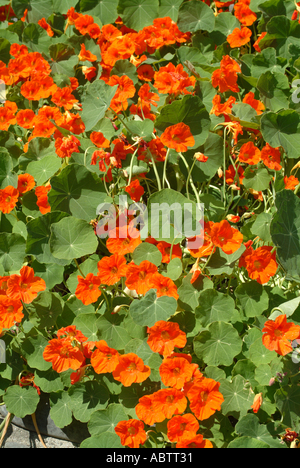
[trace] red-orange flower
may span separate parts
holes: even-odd
[[[171,246],[172,245],[166,242],[162,241],[157,244],[157,249],[161,252],[162,256],[162,263],[170,263]],[[172,254],[172,259],[177,258],[182,258],[182,251],[179,243],[175,245],[173,245]]]
[[[263,246],[253,251],[245,258],[246,266],[247,271],[250,278],[257,281],[258,283],[263,284],[267,283],[270,279],[270,278],[276,274],[278,266],[276,259],[276,252],[272,252],[272,247],[268,246]]]
[[[258,393],[260,394],[255,395],[254,402],[253,400],[253,405],[250,407],[252,408],[254,413],[258,413],[259,410],[261,406],[263,401],[262,394],[263,393]]]
[[[110,142],[104,137],[103,133],[94,131],[94,132],[91,133],[90,138],[92,142],[96,147],[101,148],[109,148],[110,146]]]
[[[142,359],[132,352],[127,354],[121,355],[119,357],[119,362],[117,366],[113,372],[114,379],[122,383],[125,387],[129,387],[134,383],[140,383],[146,380],[150,376],[151,372],[150,367],[145,365]]]
[[[98,276],[94,276],[91,272],[84,278],[78,275],[78,285],[75,292],[76,297],[83,302],[84,305],[88,305],[96,302],[101,295],[101,291],[98,289],[101,284],[101,280]]]
[[[23,306],[20,300],[16,300],[5,295],[0,295],[0,333],[4,329],[8,329],[12,327],[16,323],[20,323],[24,317],[23,310]]]
[[[18,189],[20,195],[22,195],[27,192],[31,191],[35,186],[35,181],[32,175],[25,173],[27,174],[20,174],[18,177],[18,184],[17,191]]]
[[[7,282],[8,289],[7,290],[7,296],[12,298],[16,300],[20,300],[26,304],[30,303],[37,297],[38,293],[46,289],[46,284],[44,280],[39,277],[34,276],[34,270],[28,266],[24,266],[21,270],[19,275],[15,274],[10,276]]]
[[[5,214],[9,214],[15,207],[18,201],[19,195],[19,194],[18,190],[11,186],[9,186],[4,189],[0,190],[0,211],[4,213]]]
[[[122,255],[129,253],[133,253],[136,247],[142,243],[139,232],[135,229],[130,229],[126,226],[121,228],[117,228],[109,232],[109,238],[106,242],[106,246],[110,253]]]
[[[74,346],[70,340],[66,339],[52,339],[45,348],[43,354],[44,361],[51,362],[54,370],[59,373],[63,372],[70,369],[75,370],[79,369],[85,362],[85,358],[83,353],[78,346]]]
[[[275,319],[275,321],[271,320],[266,321],[262,330],[263,334],[262,341],[264,345],[268,350],[272,351],[276,351],[277,354],[284,356],[292,351],[292,347],[290,342],[298,338],[300,334],[300,326],[296,325],[292,322],[287,322],[287,318],[285,314],[282,314]]]
[[[53,37],[54,35],[54,33],[50,25],[51,24],[48,24],[45,18],[43,18],[39,20],[38,23],[47,33],[49,37]]]
[[[299,183],[299,179],[296,177],[292,175],[288,177],[286,175],[284,178],[285,189],[288,190],[294,190]]]
[[[64,137],[62,138],[58,137],[55,141],[55,145],[56,153],[60,158],[71,157],[74,152],[79,153],[79,147],[81,143],[80,142],[74,135],[69,135],[68,137]]]
[[[136,202],[139,202],[141,198],[144,194],[145,192],[144,188],[140,185],[140,183],[138,179],[137,179],[133,181],[125,188],[125,192],[128,193],[131,199]]]
[[[73,89],[69,86],[62,88],[58,88],[56,92],[53,95],[51,101],[59,107],[63,107],[67,110],[73,109],[74,103],[75,105],[78,101],[74,96],[72,93]]]
[[[27,129],[30,129],[34,127],[34,124],[36,116],[34,112],[33,111],[29,109],[24,109],[26,110],[21,110],[17,113],[16,117],[17,123],[20,127]]]
[[[243,240],[243,234],[239,231],[231,226],[227,220],[224,220],[219,223],[215,223],[211,228],[210,236],[212,241],[214,245],[220,248],[225,253],[230,255],[235,252],[241,247]]]
[[[183,388],[184,384],[190,381],[193,375],[194,369],[185,358],[171,356],[166,358],[163,362],[159,368],[159,372],[161,377],[162,382],[167,386],[175,388],[179,390]]]
[[[81,50],[78,56],[79,60],[82,61],[88,61],[93,62],[97,60],[97,59],[96,55],[92,54],[89,50],[87,50],[84,43],[82,44],[81,45]]]
[[[120,437],[122,446],[127,446],[131,448],[137,448],[145,443],[147,439],[147,435],[144,429],[144,422],[133,419],[126,421],[121,421],[116,425],[115,430],[116,434]]]
[[[149,261],[145,260],[138,265],[132,263],[128,265],[126,277],[126,286],[131,290],[135,290],[139,294],[144,294],[151,289],[152,285],[152,279],[153,275],[157,272],[157,267]]]
[[[219,87],[219,92],[223,93],[227,91],[239,92],[239,88],[237,84],[237,80],[238,78],[237,73],[241,73],[241,69],[237,62],[227,55],[227,56],[223,57],[221,61],[220,68],[214,71],[212,75],[212,84],[214,88]]]
[[[160,68],[158,72],[155,72],[154,79],[155,79],[154,86],[162,94],[173,94],[176,96],[180,94],[191,94],[186,88],[195,86],[196,80],[193,76],[191,78],[188,74],[184,69],[182,63],[176,66],[171,62],[166,66]]]
[[[257,17],[255,13],[249,8],[250,2],[241,0],[236,3],[234,7],[234,14],[241,24],[245,26],[250,26],[256,21]]]
[[[103,257],[98,263],[98,275],[100,278],[102,284],[109,285],[113,285],[119,282],[121,278],[126,276],[127,272],[127,265],[126,258],[121,255],[115,254],[109,257]]]
[[[209,440],[203,439],[203,437],[200,433],[193,438],[189,439],[184,439],[179,442],[176,444],[176,448],[189,448],[187,449],[194,448],[213,448],[212,444]]]
[[[139,419],[143,420],[146,424],[151,426],[152,425],[156,423],[161,422],[165,420],[165,414],[161,411],[158,409],[154,410],[153,405],[153,395],[145,395],[139,399],[139,403],[138,404],[135,408],[136,414],[137,415]]]
[[[277,171],[282,169],[281,162],[281,152],[279,148],[275,148],[271,147],[267,142],[266,145],[262,148],[261,153],[261,158],[264,164],[269,168]]]
[[[174,350],[175,347],[179,348],[183,348],[186,344],[187,340],[186,334],[180,330],[178,323],[174,322],[158,321],[152,327],[147,329],[147,332],[149,335],[147,342],[152,351],[156,352],[163,355],[165,357],[170,356]]]
[[[149,82],[153,80],[155,73],[155,72],[151,66],[152,65],[146,64],[139,66],[137,70],[138,78],[143,81],[149,81]]]
[[[174,297],[177,301],[179,297],[177,290],[177,287],[173,281],[169,278],[164,276],[159,273],[155,273],[151,278],[150,283],[150,288],[152,289],[156,289],[157,298],[158,297],[166,296],[170,297]]]
[[[250,141],[244,144],[243,144],[241,148],[240,147],[240,152],[238,157],[240,161],[246,163],[250,165],[256,165],[261,159],[261,151],[256,147],[252,141]]]
[[[231,47],[231,48],[240,47],[241,47],[249,42],[252,35],[252,32],[249,28],[245,27],[240,28],[242,29],[237,28],[236,27],[230,35],[228,35],[227,40]]]
[[[91,364],[97,374],[108,373],[113,372],[116,368],[119,362],[119,353],[115,349],[111,348],[107,345],[106,341],[102,340],[95,343],[97,349],[93,353],[91,357]]]
[[[51,186],[50,184],[46,186],[40,186],[36,187],[35,192],[35,194],[37,198],[37,203],[36,203],[39,208],[40,211],[43,215],[47,213],[51,212],[51,207],[49,203],[48,202],[48,198],[47,193],[51,190]]]
[[[254,97],[254,93],[252,92],[248,92],[243,99],[243,103],[249,104],[250,106],[256,110],[258,115],[261,115],[265,109],[265,107],[263,103],[259,100],[256,100]]]
[[[201,421],[207,419],[217,411],[221,411],[221,404],[223,403],[224,399],[223,395],[219,392],[220,383],[212,379],[207,378],[203,378],[197,381],[191,386],[187,392],[188,399],[190,400],[190,407],[191,411],[195,414],[196,418]]]
[[[159,390],[153,394],[153,409],[155,412],[160,411],[164,414],[166,419],[171,419],[173,415],[182,414],[186,410],[187,404],[187,399],[181,391],[174,388],[163,389]]]
[[[186,152],[188,149],[188,147],[192,147],[196,144],[193,136],[190,130],[189,126],[183,123],[179,123],[166,128],[166,129],[161,136],[160,139],[163,144],[169,148],[173,148],[178,152]]]
[[[197,420],[194,415],[187,413],[189,414],[174,416],[169,422],[168,420],[167,426],[168,430],[167,435],[171,442],[179,442],[188,439],[194,438],[199,428],[199,424]]]

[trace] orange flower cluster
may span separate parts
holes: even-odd
[[[281,314],[274,321],[270,320],[266,321],[262,330],[263,334],[262,340],[265,347],[271,351],[276,351],[279,355],[284,356],[292,351],[293,349],[290,341],[292,341],[300,338],[300,326],[296,325],[292,322],[287,322],[287,318],[285,314]]]
[[[250,241],[245,244],[246,250],[241,257],[239,261],[239,267],[245,267],[247,271],[250,278],[256,281],[261,284],[265,284],[276,274],[278,266],[276,259],[276,251],[272,252],[272,247],[266,246],[260,247],[254,250],[252,246],[253,241]]]
[[[160,93],[173,95],[175,97],[181,94],[191,94],[192,91],[188,91],[187,88],[190,87],[194,88],[196,80],[193,76],[190,77],[184,70],[182,65],[180,64],[176,66],[170,62],[167,66],[160,68],[158,72],[155,72],[154,77],[155,81],[153,85]]]
[[[0,334],[3,329],[9,329],[14,325],[21,322],[24,316],[23,311],[23,303],[28,304],[32,302],[37,297],[38,293],[46,289],[46,285],[43,279],[34,276],[34,270],[28,266],[24,266],[21,270],[19,275],[15,274],[8,276],[0,277]]]
[[[212,84],[215,88],[219,87],[219,92],[223,93],[227,91],[230,91],[238,93],[239,92],[239,88],[237,84],[238,75],[236,74],[241,73],[241,69],[237,62],[230,57],[231,56],[226,55],[221,59],[220,69],[215,70],[212,75]]]

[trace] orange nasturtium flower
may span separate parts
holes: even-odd
[[[151,278],[150,282],[151,284],[151,289],[156,289],[157,298],[158,297],[166,296],[170,297],[174,297],[177,301],[179,297],[179,295],[177,291],[177,287],[171,278],[165,277],[159,273],[155,273]]]
[[[128,193],[131,199],[136,202],[139,202],[141,198],[144,194],[145,192],[144,188],[140,185],[140,183],[138,179],[137,179],[133,181],[125,188],[125,192]]]
[[[157,266],[146,260],[142,262],[138,266],[132,263],[128,265],[127,273],[126,275],[127,279],[125,285],[131,290],[136,290],[137,294],[144,294],[152,288],[152,278],[155,273],[157,273]]]
[[[125,387],[129,387],[134,383],[140,383],[146,380],[150,375],[151,371],[150,367],[145,365],[142,359],[132,352],[127,354],[121,355],[119,357],[119,362],[116,368],[113,372],[114,379],[122,383]]]
[[[100,278],[102,284],[110,286],[115,284],[119,282],[121,278],[126,276],[127,272],[127,262],[125,257],[121,255],[115,254],[109,257],[104,257],[99,261],[97,266],[98,268],[98,274],[97,274]]]
[[[67,137],[60,138],[60,137],[56,138],[55,143],[56,154],[61,158],[70,157],[74,153],[80,153],[79,149],[78,149],[81,143],[80,142],[74,135],[70,135]]]
[[[262,330],[263,334],[262,341],[264,345],[268,350],[272,351],[276,351],[277,354],[284,356],[292,351],[292,347],[290,341],[297,339],[300,335],[300,326],[296,325],[292,322],[287,322],[287,318],[285,314],[282,314],[275,319],[275,321],[271,320],[266,321]]]
[[[183,388],[184,384],[190,381],[193,375],[194,371],[194,367],[189,363],[187,359],[179,357],[169,357],[165,358],[159,368],[159,372],[161,377],[162,382],[167,386],[175,388],[179,390]]]
[[[161,136],[160,139],[163,144],[169,148],[173,148],[178,152],[186,152],[188,149],[188,147],[192,147],[196,144],[193,136],[190,130],[189,126],[183,123],[179,123],[166,128],[166,129]]]
[[[119,362],[119,353],[114,349],[109,347],[105,341],[102,340],[95,343],[97,349],[93,353],[91,357],[91,364],[97,374],[108,373],[113,372],[116,368]]]
[[[213,448],[213,447],[212,443],[208,440],[202,438],[204,437],[200,434],[197,434],[194,438],[188,439],[184,439],[182,440],[176,444],[176,448],[189,448],[187,449],[194,448]]]
[[[243,144],[241,148],[240,147],[240,152],[238,157],[240,161],[246,163],[250,165],[256,165],[261,159],[261,151],[256,147],[252,141],[248,141],[250,142]]]
[[[3,328],[8,329],[12,327],[15,323],[20,323],[24,317],[23,310],[23,306],[21,301],[10,298],[4,295],[0,295],[0,333]]]
[[[144,429],[144,424],[142,421],[131,419],[127,421],[121,421],[115,426],[115,430],[116,434],[120,437],[122,446],[127,446],[131,448],[137,448],[145,443],[147,439],[147,435]]]
[[[249,255],[248,254],[245,258],[246,267],[249,277],[254,280],[261,284],[265,284],[276,274],[278,266],[276,259],[276,252],[272,252],[272,247],[268,246],[264,246],[252,251]]]
[[[211,228],[211,239],[214,245],[218,247],[225,253],[229,255],[237,251],[241,247],[243,240],[243,234],[238,230],[232,227],[227,220],[224,220],[219,223],[215,223]]]
[[[238,63],[234,60],[228,55],[223,57],[221,61],[220,68],[214,71],[212,75],[212,84],[214,88],[219,87],[219,91],[222,93],[228,91],[239,92],[239,88],[237,82],[238,77],[237,73],[241,73],[241,69]]]
[[[98,289],[101,284],[101,280],[98,276],[94,276],[91,272],[84,278],[78,275],[78,285],[75,292],[76,297],[83,302],[84,305],[88,305],[96,302],[101,295],[101,291]]]
[[[254,413],[258,413],[259,410],[261,406],[263,401],[262,394],[263,393],[258,393],[260,394],[255,395],[254,401],[252,406],[250,407],[252,408]]]
[[[51,185],[49,184],[46,186],[39,186],[35,188],[35,194],[37,198],[37,206],[38,206],[41,213],[44,214],[51,212],[51,207],[49,203],[48,202],[48,193],[51,189]]]
[[[67,339],[54,339],[49,341],[48,345],[44,348],[43,356],[44,360],[52,363],[52,367],[56,372],[61,373],[65,371],[70,369],[74,370],[78,370],[85,363],[85,358],[83,353],[79,346],[74,346],[71,340]]]
[[[170,419],[173,415],[182,414],[186,409],[188,403],[186,398],[181,391],[174,388],[163,389],[159,390],[153,394],[153,408],[155,412],[162,412],[165,416],[165,418]]]
[[[18,177],[18,184],[17,191],[18,189],[20,195],[22,195],[32,190],[35,186],[35,182],[34,177],[29,174],[25,173],[27,174],[20,174]]]
[[[4,189],[0,190],[0,211],[5,214],[9,214],[15,207],[18,201],[19,195],[19,191],[13,187],[12,186],[8,186]]]
[[[188,413],[188,414],[174,416],[171,420],[168,421],[167,426],[168,430],[167,435],[171,442],[178,442],[182,441],[186,439],[190,439],[195,437],[197,432],[199,429],[199,424],[197,420],[194,415]]]
[[[182,348],[186,345],[187,339],[186,334],[180,330],[178,323],[174,322],[158,321],[152,327],[147,329],[149,336],[147,342],[152,351],[159,353],[166,357],[171,355],[175,347]]]
[[[219,391],[220,383],[212,379],[207,378],[203,378],[198,380],[191,386],[187,392],[187,395],[190,402],[190,408],[198,420],[203,420],[207,419],[217,411],[221,411],[221,405],[224,401],[224,397]]]
[[[165,420],[165,416],[163,412],[158,410],[154,411],[153,406],[153,396],[151,393],[150,395],[146,395],[140,398],[138,404],[135,408],[136,413],[137,417],[146,423],[146,424],[151,426],[156,423],[161,422]]]
[[[254,97],[254,93],[252,92],[250,92],[246,94],[242,102],[245,103],[249,104],[250,106],[256,110],[258,115],[261,115],[265,109],[265,105],[259,100],[256,100]]]
[[[245,27],[240,28],[242,29],[237,28],[236,27],[230,35],[228,35],[227,40],[231,47],[231,48],[240,47],[241,47],[249,42],[252,35],[252,32],[249,28]]]
[[[125,255],[129,253],[133,253],[136,247],[142,243],[140,236],[139,231],[135,229],[136,228],[131,229],[126,226],[124,227],[114,229],[109,232],[109,238],[106,242],[106,246],[110,253],[114,254]]]
[[[21,270],[19,275],[15,274],[10,276],[7,282],[7,296],[16,300],[20,300],[26,304],[30,303],[37,297],[38,293],[46,289],[46,284],[44,280],[39,277],[34,276],[34,270],[28,266],[24,266]]]
[[[261,158],[264,164],[270,169],[278,171],[282,169],[281,160],[281,152],[279,148],[275,148],[271,147],[267,142],[266,145],[262,148],[261,153]]]

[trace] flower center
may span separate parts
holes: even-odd
[[[170,340],[170,336],[168,332],[166,331],[162,331],[161,334],[162,339],[166,341],[169,340]]]
[[[206,402],[208,398],[208,394],[209,396],[208,392],[204,391],[203,390],[200,394],[200,397],[203,402]]]

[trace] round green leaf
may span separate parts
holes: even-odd
[[[69,394],[70,397],[68,401],[68,405],[73,413],[75,418],[82,422],[88,422],[95,411],[103,409],[106,407],[110,396],[106,388],[97,381],[91,381],[83,383],[74,386],[70,389]]]
[[[20,270],[24,262],[26,242],[22,236],[18,234],[13,234],[2,232],[0,238],[0,258],[1,264],[5,272],[15,271]]]
[[[268,309],[269,303],[269,297],[263,286],[255,281],[250,281],[252,282],[240,284],[235,290],[235,294],[239,301],[242,307],[243,311],[247,317],[255,317],[262,314],[266,310]]]
[[[263,212],[258,215],[256,219],[251,228],[251,232],[256,236],[259,236],[262,241],[267,242],[271,242],[270,227],[272,217],[271,213],[265,213]]]
[[[61,165],[61,159],[55,154],[49,155],[38,161],[34,161],[30,163],[27,167],[27,171],[34,177],[38,186],[42,185],[47,181],[60,169]]]
[[[286,446],[282,444],[280,439],[278,437],[279,434],[276,431],[273,423],[266,425],[260,424],[259,419],[255,414],[248,413],[248,414],[241,418],[235,427],[235,432],[243,436],[255,439],[266,444],[272,448],[286,448]]]
[[[27,361],[29,366],[34,369],[38,369],[42,371],[50,369],[51,363],[45,361],[43,357],[43,353],[45,348],[48,344],[48,340],[46,340],[42,335],[38,335],[34,337],[28,337],[22,345],[22,352]]]
[[[37,407],[40,398],[35,388],[30,386],[26,387],[21,387],[17,385],[13,385],[7,389],[7,393],[3,396],[3,400],[6,406],[7,411],[12,414],[19,418],[23,418],[27,415],[30,415],[34,413]]]
[[[161,265],[162,259],[162,255],[161,253],[155,245],[145,242],[144,242],[137,247],[133,253],[133,260],[136,265],[140,265],[141,262],[146,260],[152,263],[157,266],[157,267]]]
[[[270,448],[270,446],[264,442],[250,437],[244,436],[233,440],[233,441],[229,443],[228,448],[245,449],[261,449],[266,448],[264,449]]]
[[[120,0],[118,6],[118,10],[120,13],[124,23],[126,26],[137,31],[141,30],[146,26],[152,25],[154,19],[158,16],[158,10],[159,4],[158,0]]]
[[[107,409],[98,411],[92,414],[91,418],[88,424],[89,431],[92,436],[97,435],[104,433],[115,433],[114,430],[118,422],[122,421],[127,419],[127,414],[126,414],[122,405],[113,403],[109,405]]]
[[[266,168],[254,168],[250,166],[245,170],[244,175],[243,184],[245,188],[250,189],[250,188],[257,191],[261,191],[266,190],[269,186],[271,179],[271,177]]]
[[[58,293],[52,293],[48,291],[42,291],[38,296],[31,304],[27,306],[29,314],[29,319],[32,324],[42,330],[46,328],[50,328],[55,324],[57,319],[62,313],[64,304],[62,299]]]
[[[278,408],[282,415],[282,423],[288,427],[298,427],[300,414],[300,388],[297,386],[287,386],[277,390],[275,396],[276,404]]]
[[[55,258],[70,260],[82,257],[93,253],[97,250],[98,244],[98,240],[91,225],[83,220],[72,217],[70,218],[64,218],[59,222],[51,225],[50,251]]]
[[[222,365],[229,366],[231,365],[235,356],[239,354],[242,348],[242,341],[238,334],[237,330],[230,324],[218,321],[210,324],[207,330],[202,331],[194,340],[194,349],[198,358],[203,360],[207,365],[214,366]]]
[[[110,105],[111,101],[115,94],[117,89],[117,85],[112,87],[108,85],[102,80],[97,80],[92,83],[90,83],[87,87],[86,93],[83,99],[82,110],[81,116],[86,128],[85,129],[86,132],[90,131],[104,116]]]
[[[51,407],[50,412],[50,416],[57,427],[63,428],[71,423],[73,419],[72,416],[72,411],[69,409],[68,404],[70,398],[67,392],[61,391],[56,393],[51,393],[50,398],[50,405]]]
[[[265,364],[269,364],[276,356],[276,352],[274,351],[270,351],[264,346],[262,342],[262,338],[261,337],[254,341],[249,348],[249,355],[252,362],[256,365]]]
[[[204,3],[193,0],[189,2],[183,4],[179,11],[178,22],[178,26],[181,31],[186,32],[195,32],[201,30],[212,32],[215,26],[215,17],[213,12],[211,8]]]
[[[261,120],[261,131],[264,139],[273,147],[278,147],[282,146],[286,152],[288,157],[298,159],[299,155],[300,139],[300,115],[295,110],[287,109],[276,113],[270,112],[264,113]]]
[[[130,307],[130,314],[132,318],[138,325],[152,327],[157,321],[164,320],[168,320],[171,316],[175,314],[177,307],[177,301],[173,297],[163,296],[157,299],[156,291],[152,289],[148,291],[144,297],[138,300],[133,301]]]
[[[231,412],[239,412],[242,416],[246,414],[251,407],[253,403],[253,393],[250,387],[245,389],[246,380],[240,375],[238,375],[233,378],[231,382],[227,380],[221,380],[221,384],[219,390],[222,394],[224,398],[224,402],[222,404],[222,413],[227,414]]]
[[[213,289],[207,289],[201,293],[200,298],[200,304],[196,311],[196,316],[204,327],[215,321],[222,321],[226,322],[231,320],[232,317],[235,313],[235,305],[234,301],[231,297],[221,293]]]
[[[117,434],[113,434],[109,432],[106,432],[99,435],[90,437],[86,439],[81,443],[80,448],[103,448],[110,449],[114,448],[119,449],[124,448],[121,443],[120,438]],[[113,455],[108,455],[112,457],[112,462],[113,460]]]
[[[42,371],[38,370],[35,371],[35,378],[34,382],[43,392],[48,393],[56,392],[61,391],[63,390],[64,386],[61,379],[59,374],[51,368],[46,371]]]
[[[171,260],[167,266],[167,272],[163,272],[163,275],[175,281],[179,278],[182,272],[183,266],[182,267],[182,262],[180,258],[175,258]]]

